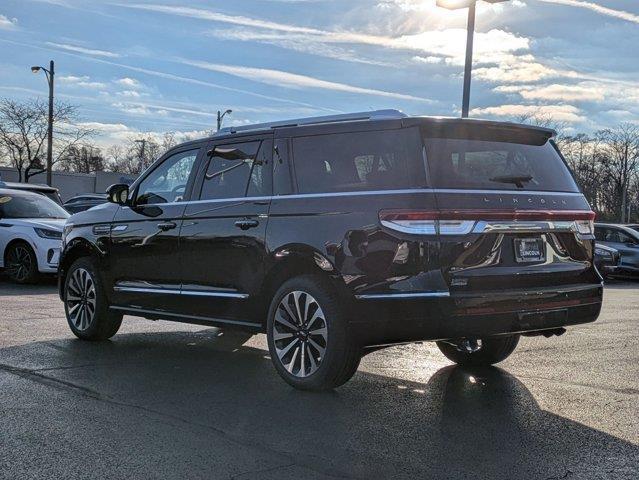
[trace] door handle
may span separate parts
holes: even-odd
[[[248,230],[248,229],[257,227],[260,223],[256,220],[249,219],[245,219],[243,220],[239,220],[235,222],[235,226],[243,230]]]
[[[157,226],[160,231],[164,231],[165,232],[173,229],[177,227],[177,224],[173,222],[167,222],[163,223],[159,223]]]

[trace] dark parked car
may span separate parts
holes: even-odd
[[[66,210],[70,213],[76,213],[87,210],[93,207],[107,202],[107,198],[105,194],[81,194],[83,195],[78,195],[71,198],[63,205]]]
[[[59,194],[59,189],[45,185],[39,184],[22,183],[14,182],[4,182],[0,180],[0,188],[5,188],[19,190],[24,191],[28,191],[40,194],[50,199],[59,205],[63,205],[62,199]]]
[[[71,331],[81,339],[107,339],[118,331],[124,314],[213,326],[237,327],[267,334],[271,360],[284,380],[297,388],[319,390],[340,386],[354,374],[363,355],[384,346],[413,341],[434,340],[447,358],[464,365],[487,365],[501,361],[513,352],[521,335],[560,335],[566,326],[595,321],[601,309],[602,281],[594,266],[593,212],[577,187],[553,140],[553,130],[513,124],[459,119],[409,118],[395,110],[228,128],[209,138],[185,143],[167,152],[131,186],[114,184],[108,192],[111,203],[72,216],[65,228],[59,287]]]
[[[618,273],[629,275],[639,275],[639,232],[627,226],[614,224],[597,223],[595,226],[595,235],[598,243],[611,247],[619,251],[621,258]]]
[[[616,249],[596,242],[595,247],[595,264],[597,269],[604,278],[607,278],[612,275],[619,272],[620,257],[621,259],[620,253]]]

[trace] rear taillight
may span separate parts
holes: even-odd
[[[490,231],[549,230],[558,230],[575,231],[583,235],[592,235],[594,231],[594,223],[595,213],[591,211],[545,210],[475,210],[443,210],[439,211],[425,210],[382,210],[379,215],[381,224],[387,228],[406,233],[428,235],[438,234],[447,235],[464,235],[472,232],[479,233]]]

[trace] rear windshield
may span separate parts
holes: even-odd
[[[578,192],[578,188],[574,181],[570,172],[552,144],[548,141],[542,146],[494,141],[486,141],[452,138],[426,138],[427,159],[434,188],[516,190],[521,189],[539,191]]]
[[[408,129],[356,132],[298,137],[293,139],[293,151],[295,171],[299,193],[339,192],[412,188],[425,187],[425,174],[419,133],[416,129]]]

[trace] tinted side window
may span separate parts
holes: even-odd
[[[264,184],[263,166],[261,161],[256,162],[261,141],[248,142],[215,146],[215,153],[211,156],[203,182],[200,195],[200,200],[244,197],[249,190],[252,196],[261,190]],[[253,168],[258,164],[257,168]]]
[[[255,160],[253,163],[249,183],[247,189],[246,196],[253,197],[268,196],[272,194],[272,174],[270,166],[270,158],[272,154],[273,146],[273,141],[269,139],[262,142]]]
[[[194,165],[199,149],[186,151],[177,153],[166,159],[146,177],[142,181],[138,187],[136,203],[142,205],[183,201],[186,187]]]
[[[424,187],[426,183],[421,151],[421,142],[416,129],[393,130],[346,133],[293,138],[294,169],[299,193],[307,193],[368,190],[380,190]]]

